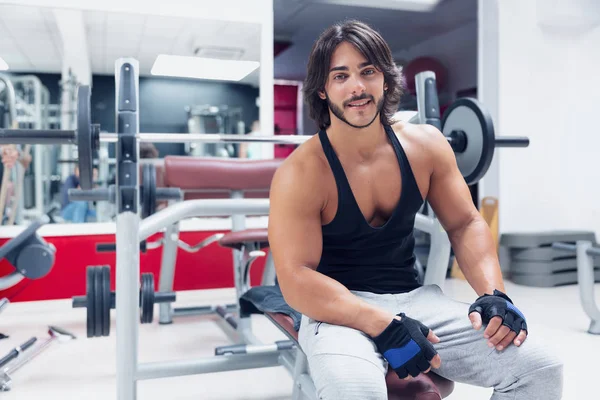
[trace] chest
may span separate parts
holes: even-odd
[[[344,179],[348,182],[353,197],[366,222],[373,227],[378,227],[384,225],[398,207],[404,193],[408,190],[414,190],[414,186],[402,181],[412,179],[416,182],[419,193],[423,199],[427,196],[429,185],[429,169],[422,157],[409,146],[404,146],[410,171],[402,171],[400,163],[394,149],[390,146],[389,150],[378,156],[374,162],[356,163],[340,160],[345,175],[337,177],[340,182],[336,183],[332,170],[328,170],[325,175],[328,200],[322,214],[322,223],[326,224],[332,221],[336,215],[339,201],[337,184],[342,184]],[[409,168],[403,162],[404,169]]]

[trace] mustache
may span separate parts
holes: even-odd
[[[360,96],[354,97],[344,102],[344,107],[348,106],[348,104],[349,104],[356,101],[365,100],[370,100],[374,102],[374,98],[370,95],[365,94]]]

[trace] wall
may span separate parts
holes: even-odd
[[[497,47],[497,58],[491,53],[482,52],[480,62],[489,64],[498,63],[496,74],[491,68],[482,68],[482,101],[497,100],[497,135],[524,135],[530,138],[530,148],[497,150],[498,168],[497,187],[484,180],[483,195],[498,193],[500,209],[500,232],[517,231],[542,231],[564,229],[591,230],[600,233],[600,192],[596,189],[600,174],[596,161],[600,140],[594,118],[600,106],[600,77],[596,71],[600,61],[600,6],[584,0],[542,2],[511,0],[486,1],[486,12],[497,13],[497,18],[486,21],[497,26],[481,27],[493,35],[483,35],[483,46]]]
[[[393,54],[395,59],[409,61],[418,57],[425,56],[431,56],[439,59],[448,70],[448,87],[445,89],[453,95],[459,90],[469,89],[477,86],[477,22],[472,22],[457,29],[417,44],[410,48]]]
[[[207,104],[216,105],[226,105],[243,108],[243,118],[248,133],[253,121],[259,119],[259,110],[255,102],[259,94],[258,88],[249,85],[230,83],[151,77],[140,77],[139,83],[140,105],[140,132],[151,132],[183,133],[188,131],[186,106]],[[94,75],[92,79],[92,95],[91,99],[92,115],[92,123],[100,123],[102,131],[115,132],[115,94],[114,77],[106,75]],[[49,90],[52,103],[58,104],[60,93],[59,81],[62,77],[58,74],[45,74],[35,73]],[[166,154],[183,154],[184,144],[162,144],[156,144],[162,158]]]

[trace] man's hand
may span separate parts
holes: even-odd
[[[528,334],[527,324],[524,315],[514,305],[511,299],[505,294],[495,289],[493,295],[485,294],[477,299],[471,306],[469,310],[469,317],[474,329],[479,330],[483,324],[487,324],[487,328],[484,332],[484,336],[488,340],[488,347],[495,347],[499,352],[509,346],[512,341],[518,347],[525,341]]]
[[[395,317],[384,331],[377,336],[372,338],[378,350],[389,363],[392,368],[401,379],[409,379],[412,377],[416,377],[421,373],[428,373],[432,367],[437,368],[441,367],[441,358],[432,345],[432,344],[439,343],[440,339],[427,327],[419,321],[412,319],[402,313]]]
[[[2,162],[5,168],[9,169],[13,168],[17,161],[19,156],[19,153],[15,145],[3,145],[1,149],[2,155]]]

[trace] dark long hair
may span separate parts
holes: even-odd
[[[331,57],[337,46],[343,42],[347,42],[355,46],[370,63],[384,73],[384,80],[388,90],[384,92],[384,103],[380,115],[381,122],[385,125],[390,125],[394,124],[393,115],[397,112],[404,85],[403,76],[393,60],[389,47],[380,34],[368,25],[356,20],[350,20],[333,25],[322,33],[313,46],[308,60],[307,73],[303,88],[304,99],[309,109],[311,118],[316,122],[320,129],[325,129],[331,124],[327,102],[319,97],[319,92],[324,90],[329,72]]]

